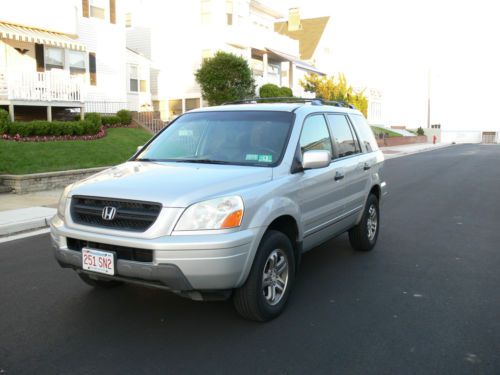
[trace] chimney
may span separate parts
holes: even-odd
[[[300,12],[299,8],[291,8],[289,9],[288,22],[288,31],[297,31],[301,29],[300,18]]]

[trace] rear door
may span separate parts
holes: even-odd
[[[345,181],[344,190],[344,216],[348,219],[356,216],[352,216],[364,207],[368,182],[368,174],[364,172],[368,166],[364,158],[358,138],[346,113],[328,113],[327,117],[329,124],[335,152],[335,160],[333,164],[344,170],[344,177]]]

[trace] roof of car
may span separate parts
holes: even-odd
[[[314,109],[314,112],[319,111],[330,111],[341,112],[358,113],[358,110],[349,108],[330,105],[315,105],[311,103],[254,103],[250,104],[232,104],[199,108],[189,112],[218,111],[250,111],[248,110],[257,111],[279,111],[292,112],[302,107]]]

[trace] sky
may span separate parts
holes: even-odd
[[[405,125],[410,128],[427,125],[427,103],[429,74],[431,85],[431,124],[441,123],[443,129],[451,130],[500,129],[500,121],[494,109],[500,104],[500,1],[476,0],[472,1],[421,0],[417,1],[367,0],[276,0],[283,6],[299,6],[302,18],[330,15],[334,59],[333,72],[343,72],[354,86],[379,88],[383,96],[383,117],[385,125]]]

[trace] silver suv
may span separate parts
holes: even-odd
[[[375,246],[380,226],[379,205],[385,189],[381,171],[384,158],[367,123],[359,111],[333,102],[311,100],[295,103],[237,104],[199,109],[182,115],[152,139],[128,161],[67,187],[61,197],[57,214],[51,222],[51,234],[56,258],[61,266],[74,269],[83,281],[95,287],[112,287],[126,282],[169,290],[195,300],[227,299],[232,295],[236,310],[244,317],[259,321],[267,321],[279,315],[283,310],[293,286],[301,254],[348,230],[350,243],[355,250],[368,251]]]

